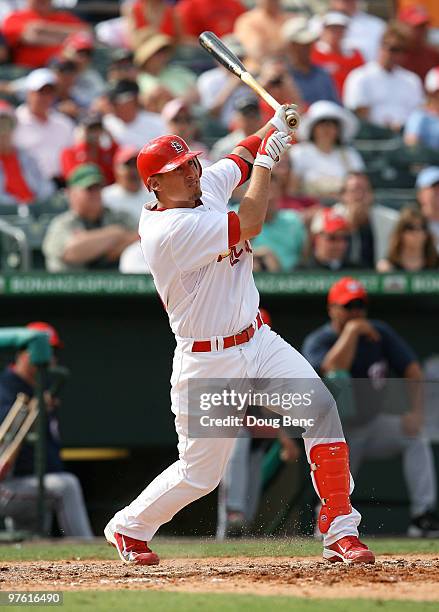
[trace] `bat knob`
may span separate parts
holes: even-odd
[[[294,112],[288,115],[287,122],[288,127],[292,130],[296,130],[299,126],[301,121],[299,113],[295,112]]]

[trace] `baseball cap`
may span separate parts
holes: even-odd
[[[427,11],[423,6],[419,5],[410,5],[412,6],[407,6],[401,9],[398,14],[398,20],[402,22],[412,26],[416,26],[424,24],[429,23],[430,19],[429,13]]]
[[[346,218],[342,215],[338,213],[331,208],[326,208],[316,213],[313,218],[310,229],[311,233],[314,234],[324,233],[331,234],[341,230],[348,231],[349,229],[349,224]]]
[[[104,182],[104,177],[101,171],[96,164],[82,164],[76,167],[69,175],[67,181],[68,187],[76,187],[87,188],[96,185],[102,185]]]
[[[430,69],[426,75],[424,83],[425,90],[429,93],[433,93],[439,90],[439,67],[435,67]]]
[[[40,321],[36,322],[32,322],[27,325],[27,329],[38,331],[45,332],[49,335],[49,343],[51,347],[58,348],[63,348],[64,344],[61,340],[57,331],[53,326],[45,322]]]
[[[416,182],[416,189],[421,189],[425,188],[430,187],[439,183],[439,166],[430,166],[425,168],[418,174]]]
[[[183,100],[179,98],[174,98],[176,99],[171,100],[165,104],[162,110],[161,114],[162,118],[166,121],[170,121],[176,117],[180,111],[184,109],[189,111],[189,107],[187,103]]]
[[[330,11],[324,15],[322,20],[322,24],[324,27],[329,26],[341,26],[346,27],[349,25],[350,19],[346,14],[339,11]]]
[[[158,33],[152,36],[145,42],[139,46],[135,53],[134,58],[134,62],[137,66],[141,66],[149,59],[159,51],[167,47],[171,47],[173,43],[173,39],[166,35]]]
[[[343,277],[332,285],[328,293],[328,299],[327,297],[328,304],[335,304],[344,305],[355,299],[367,300],[367,291],[362,283],[352,277]]]
[[[12,118],[15,118],[15,110],[13,106],[8,102],[4,100],[0,100],[0,116],[8,116]]]
[[[64,41],[63,47],[67,49],[71,49],[75,51],[86,50],[90,50],[94,49],[95,45],[94,39],[91,33],[84,31],[81,31],[70,34]]]
[[[259,103],[257,98],[253,96],[241,96],[234,102],[234,109],[239,112],[244,114],[249,111],[259,111]]]
[[[110,101],[113,102],[121,101],[129,97],[137,97],[139,93],[139,88],[137,84],[133,81],[126,79],[114,82],[108,91],[108,96]]]
[[[31,72],[27,77],[25,83],[26,91],[30,92],[31,91],[33,92],[41,90],[44,86],[50,85],[55,86],[56,80],[55,73],[54,75],[53,71],[47,68],[40,68]]]
[[[310,28],[309,20],[303,16],[299,16],[290,19],[284,23],[281,30],[283,39],[288,42],[294,42],[300,44],[309,44],[315,41],[318,37],[317,33]]]
[[[129,161],[133,159],[137,159],[137,157],[139,150],[132,146],[126,145],[120,147],[117,151],[114,157],[113,161],[114,165],[124,165]]]

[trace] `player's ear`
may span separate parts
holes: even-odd
[[[152,176],[148,178],[146,185],[148,190],[151,191],[160,191],[160,181],[158,177],[156,176]]]

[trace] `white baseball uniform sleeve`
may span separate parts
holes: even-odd
[[[201,179],[202,196],[200,202],[193,208],[157,209],[157,202],[145,204],[139,224],[142,251],[170,320],[171,327],[175,335],[180,338],[207,339],[234,334],[244,329],[254,321],[259,305],[259,296],[252,277],[252,249],[247,241],[239,242],[240,234],[239,219],[236,213],[227,210],[227,203],[235,187],[246,179],[245,167],[235,161],[226,158],[204,170]]]

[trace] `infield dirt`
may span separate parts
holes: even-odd
[[[373,598],[398,600],[439,601],[439,554],[413,554],[409,555],[388,555],[379,557],[376,564],[351,566],[327,563],[320,558],[262,557],[213,558],[164,560],[159,566],[147,567],[125,565],[117,560],[88,560],[0,562],[0,590],[51,590],[73,591],[80,590],[145,589],[187,592],[218,592],[249,593],[257,595],[285,595],[314,598]]]

